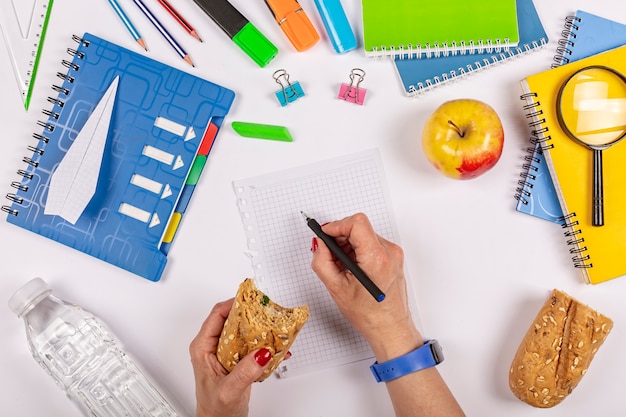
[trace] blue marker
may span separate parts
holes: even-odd
[[[357,44],[356,36],[351,28],[344,10],[341,4],[340,0],[314,0],[316,6],[321,17],[330,40],[336,52],[340,54],[347,52],[356,48]]]

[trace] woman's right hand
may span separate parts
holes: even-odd
[[[378,303],[362,285],[333,255],[321,239],[313,238],[312,247],[313,254],[312,267],[327,288],[330,294],[347,320],[362,334],[372,347],[378,361],[382,361],[402,355],[422,345],[423,341],[413,322],[409,308],[403,265],[404,259],[403,250],[397,245],[376,234],[368,218],[362,212],[338,221],[333,221],[322,226],[323,231],[336,239],[337,243],[348,253],[370,278],[385,294],[385,299]]]

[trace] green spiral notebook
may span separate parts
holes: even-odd
[[[364,48],[367,55],[376,56],[409,54],[410,55],[450,54],[479,53],[496,51],[517,45],[519,40],[516,0],[483,0],[479,1],[457,0],[449,0],[444,5],[434,2],[416,2],[412,0],[362,0],[362,8]]]

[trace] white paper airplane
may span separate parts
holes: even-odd
[[[57,215],[74,225],[84,211],[95,193],[106,143],[116,95],[120,77],[116,77],[106,91],[68,151],[52,175],[46,203],[44,213],[51,215]]]

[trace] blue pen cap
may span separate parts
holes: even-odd
[[[326,30],[333,47],[337,53],[344,53],[357,48],[357,42],[356,37],[350,25],[344,10],[341,4],[340,0],[314,0],[316,6],[321,17]]]

